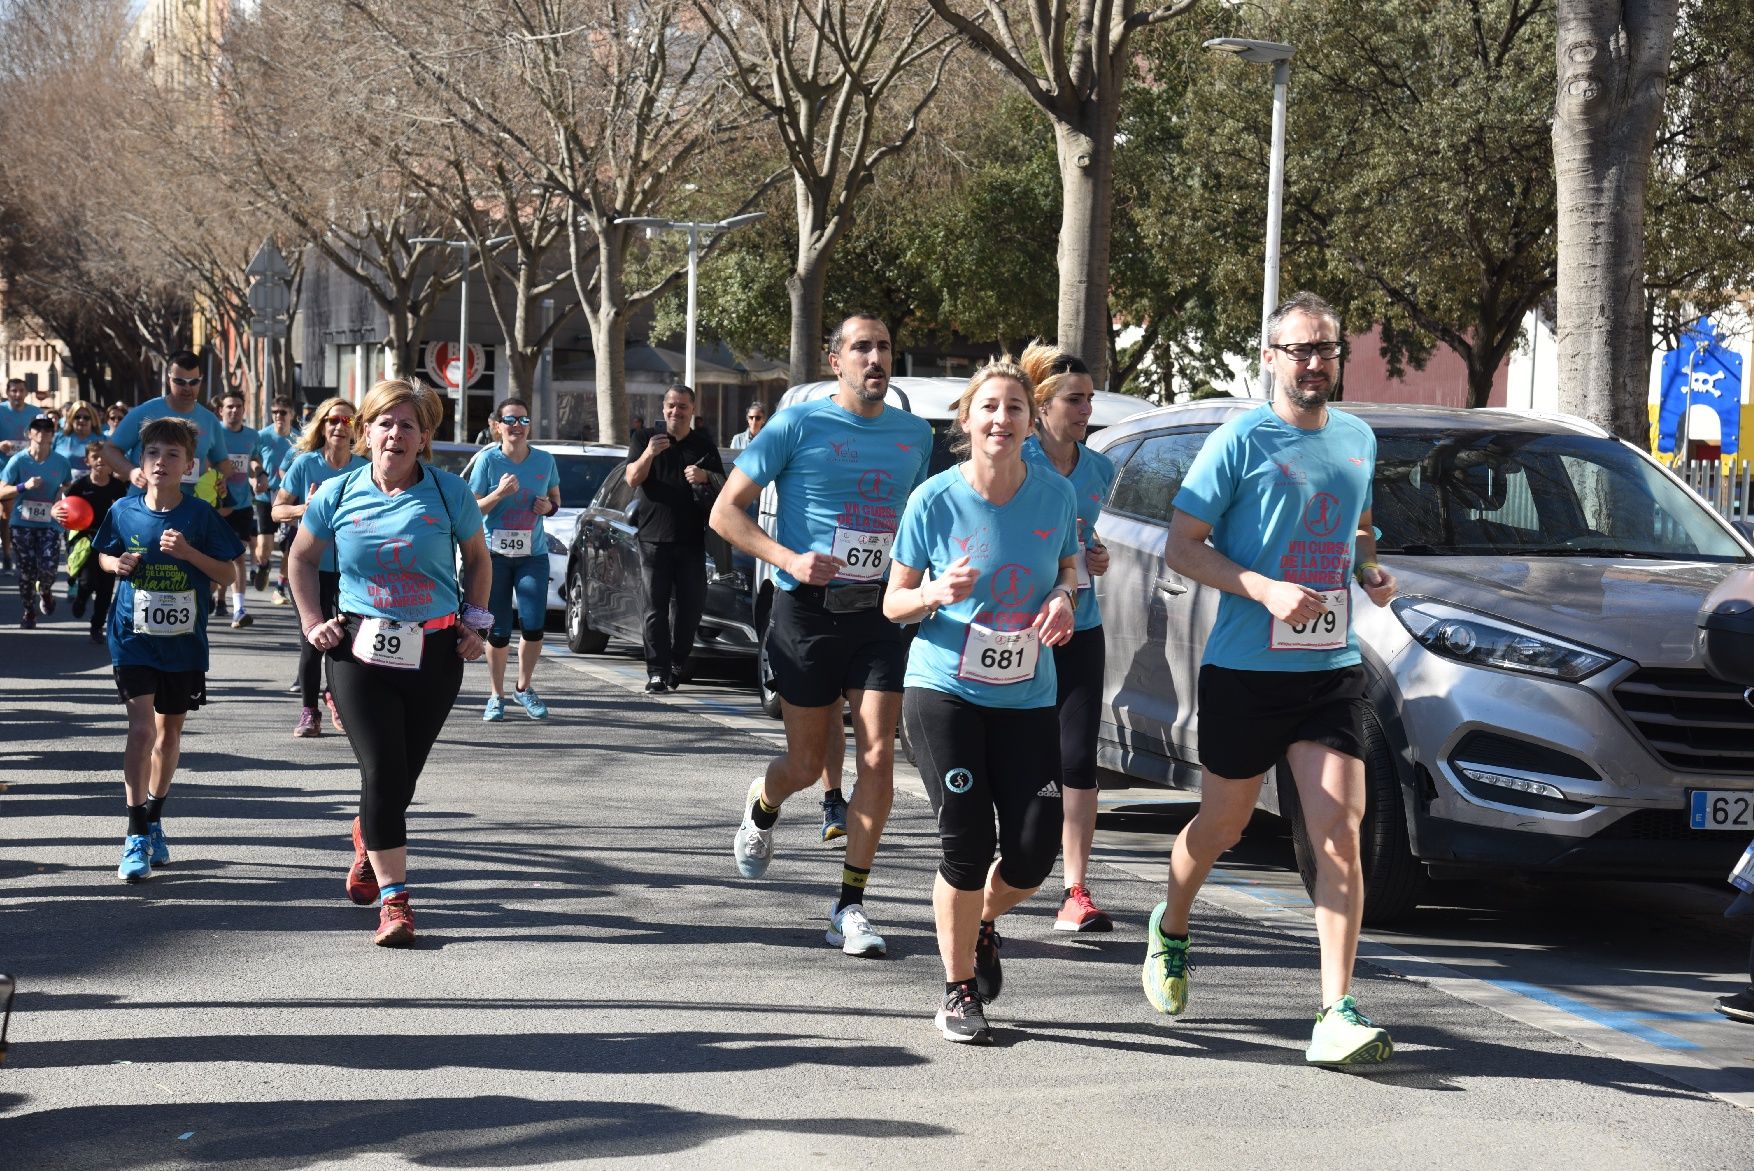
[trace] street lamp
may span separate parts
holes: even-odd
[[[455,240],[432,237],[422,237],[408,239],[409,244],[436,244],[463,249],[460,282],[460,306],[457,390],[457,405],[453,421],[453,440],[459,442],[464,442],[466,406],[468,342],[468,275],[472,245],[469,239]],[[489,248],[509,241],[512,237],[502,236],[484,242]]]
[[[618,217],[613,221],[617,225],[643,226],[649,239],[669,230],[688,232],[688,263],[685,362],[684,383],[698,392],[695,382],[696,364],[696,322],[698,249],[701,239],[760,221],[766,217],[767,212],[753,212],[710,223],[678,221],[657,217]]]
[[[1285,130],[1290,60],[1294,53],[1293,46],[1280,43],[1238,38],[1213,38],[1202,43],[1205,49],[1235,54],[1248,63],[1273,64],[1273,105],[1261,340],[1262,350],[1267,346],[1267,323],[1278,301]],[[1262,379],[1263,397],[1271,397],[1271,380],[1263,362]]]

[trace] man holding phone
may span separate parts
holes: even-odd
[[[679,382],[668,387],[663,398],[663,426],[634,434],[624,475],[629,486],[636,489],[636,517],[647,605],[643,628],[648,680],[645,690],[653,694],[676,690],[693,644],[705,602],[705,532],[713,495],[725,480],[724,468],[714,439],[704,427],[695,426],[695,391]]]

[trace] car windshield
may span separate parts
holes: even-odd
[[[1381,532],[1379,551],[1415,555],[1486,555],[1612,557],[1738,562],[1751,559],[1709,511],[1648,459],[1614,440],[1573,434],[1510,433],[1466,430],[1381,430],[1373,494],[1373,520]]]
[[[566,508],[583,508],[593,499],[607,472],[622,461],[619,455],[593,455],[581,453],[554,452],[560,483],[561,500]]]

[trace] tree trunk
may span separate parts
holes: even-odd
[[[1119,101],[1086,103],[1084,124],[1075,126],[1058,120],[1054,124],[1062,190],[1062,217],[1058,245],[1059,287],[1057,344],[1083,359],[1090,367],[1094,386],[1105,390],[1108,381],[1110,322],[1108,297],[1114,129]]]
[[[1656,132],[1660,123],[1679,0],[1651,0],[1629,4],[1598,0],[1558,0],[1558,81],[1553,137],[1557,198],[1559,409],[1583,417],[1634,443],[1648,445],[1648,352],[1644,308],[1644,226],[1646,190]]]
[[[597,236],[597,309],[589,315],[593,342],[598,442],[612,444],[625,441],[629,422],[626,381],[626,347],[627,321],[624,304],[623,255],[617,233],[625,233],[626,229],[610,226]],[[579,281],[575,257],[575,283]]]
[[[790,379],[794,385],[814,381],[822,376],[822,356],[825,333],[823,300],[832,241],[813,241],[801,234],[796,267],[786,281],[791,305]]]

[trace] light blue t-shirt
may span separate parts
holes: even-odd
[[[461,477],[421,464],[419,480],[394,496],[380,491],[365,468],[332,479],[318,490],[303,517],[303,527],[318,539],[333,542],[341,574],[340,609],[348,613],[407,621],[422,621],[458,612],[461,600],[456,571],[456,546],[483,530],[482,514],[473,495]]]
[[[179,417],[195,425],[198,433],[197,452],[191,453],[195,463],[182,479],[185,486],[193,485],[211,464],[225,461],[229,453],[221,435],[224,428],[216,416],[206,407],[197,402],[188,412],[179,412],[173,409],[168,398],[162,396],[132,408],[110,433],[109,440],[133,463],[138,465],[141,457],[139,437],[141,429],[150,420],[165,417]],[[131,486],[131,494],[139,495],[143,490]]]
[[[60,527],[52,519],[36,520],[25,520],[25,510],[17,505],[17,501],[27,501],[37,504],[51,504],[59,497],[61,488],[73,479],[71,466],[63,456],[52,451],[40,462],[32,458],[29,451],[17,451],[9,458],[0,477],[8,484],[19,486],[32,478],[41,477],[42,483],[34,489],[21,488],[14,506],[11,522],[13,527],[35,529]]]
[[[340,469],[333,468],[321,450],[311,452],[295,453],[282,478],[280,488],[290,495],[294,503],[309,504],[317,488],[326,481],[368,464],[366,458],[356,454],[350,455],[347,463]],[[323,552],[319,567],[322,571],[337,572],[335,549],[331,546]]]
[[[194,565],[160,551],[160,539],[166,527],[180,531],[196,549],[221,562],[230,562],[244,553],[243,544],[211,506],[185,491],[179,504],[161,513],[148,508],[143,494],[124,498],[112,505],[93,542],[93,552],[119,556],[132,551],[143,554],[131,575],[117,579],[115,600],[108,617],[108,646],[115,666],[146,666],[165,671],[204,671],[209,668],[205,617],[210,608],[211,580]],[[136,633],[134,625],[135,590],[173,593],[192,592],[197,615],[191,633],[172,636],[152,636]]]
[[[281,486],[284,464],[292,450],[293,437],[281,435],[270,425],[257,431],[261,442],[261,461],[268,478],[268,491],[254,493],[254,499],[259,502],[271,503],[274,494]]]
[[[1082,444],[1076,444],[1078,460],[1068,480],[1073,489],[1077,512],[1077,538],[1080,548],[1086,547],[1096,530],[1096,522],[1116,475],[1116,469],[1107,456],[1093,451]],[[1101,626],[1102,618],[1093,582],[1089,587],[1079,589],[1074,624],[1075,630],[1081,631]],[[1032,434],[1023,444],[1023,457],[1026,463],[1060,475],[1052,460],[1042,447],[1038,436]]]
[[[42,412],[37,408],[28,404],[15,410],[9,402],[0,401],[0,440],[20,444],[27,442],[29,423]]]
[[[83,478],[89,473],[85,465],[86,448],[91,442],[98,441],[101,437],[94,431],[85,438],[80,438],[77,434],[70,432],[57,432],[54,444],[54,451],[69,461],[74,479]]]
[[[836,528],[858,532],[894,533],[908,497],[925,479],[932,446],[931,427],[924,419],[889,405],[873,419],[851,413],[829,398],[794,405],[779,411],[736,461],[736,467],[759,485],[775,484],[778,493],[777,542],[797,552],[834,553]],[[776,575],[781,587],[792,590],[799,583],[781,568]]]
[[[931,477],[909,497],[893,550],[893,562],[939,576],[964,555],[979,574],[968,597],[923,620],[910,647],[904,684],[953,694],[983,706],[1014,709],[1053,707],[1057,686],[1053,653],[1041,647],[1032,679],[1000,684],[964,678],[959,671],[973,622],[996,632],[1028,628],[1058,579],[1060,559],[1075,556],[1077,517],[1072,488],[1066,478],[1030,467],[1023,485],[1003,507],[991,504],[968,484],[959,465]]]
[[[551,453],[532,447],[528,449],[523,463],[514,462],[499,446],[482,449],[469,468],[468,483],[476,497],[488,495],[496,489],[502,476],[509,472],[519,480],[518,491],[495,505],[484,517],[485,528],[490,531],[501,529],[532,530],[531,555],[546,556],[544,519],[533,512],[535,499],[546,497],[558,481],[557,465]]]
[[[227,460],[222,469],[222,480],[231,508],[250,507],[253,494],[249,480],[249,464],[252,457],[260,457],[262,453],[262,440],[257,430],[246,427],[233,431],[221,424],[220,433],[226,449]]]
[[[1243,569],[1322,590],[1347,589],[1351,580],[1360,517],[1371,505],[1371,485],[1377,447],[1374,432],[1353,416],[1329,407],[1327,423],[1319,430],[1304,430],[1283,422],[1268,403],[1224,423],[1207,438],[1173,499],[1174,508],[1212,526],[1211,544]],[[1201,663],[1242,670],[1319,671],[1360,663],[1357,637],[1349,620],[1347,646],[1332,650],[1270,649],[1272,620],[1267,608],[1252,600],[1224,592]]]

